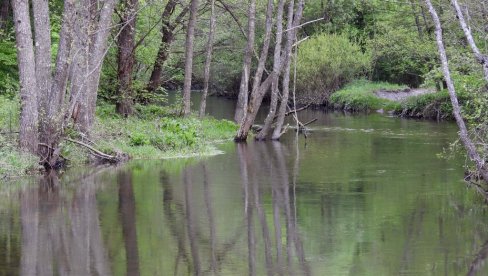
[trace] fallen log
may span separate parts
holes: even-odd
[[[120,158],[102,152],[98,150],[87,144],[80,141],[68,138],[65,138],[65,140],[79,145],[86,148],[93,154],[97,157],[102,158],[100,159],[106,160],[112,163],[116,163],[120,162]]]

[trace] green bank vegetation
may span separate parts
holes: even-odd
[[[90,139],[81,136],[74,130],[67,130],[67,138],[83,142],[104,153],[111,155],[125,155],[127,159],[160,159],[218,154],[216,143],[232,139],[238,126],[231,121],[215,119],[211,117],[198,118],[194,116],[182,118],[177,115],[175,106],[141,105],[136,105],[136,115],[126,118],[116,113],[113,104],[101,103],[98,107],[94,130]],[[36,172],[43,168],[39,165],[39,159],[34,155],[17,150],[19,106],[18,98],[9,99],[5,97],[0,97],[1,112],[0,121],[0,178],[9,178]],[[87,148],[71,142],[65,139],[61,144],[61,155],[67,162],[67,166],[77,166],[93,162],[93,157]]]

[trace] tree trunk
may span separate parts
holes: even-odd
[[[10,15],[10,0],[2,0],[2,1],[0,5],[0,33],[1,35],[1,31],[5,30],[7,25],[8,19]]]
[[[185,47],[185,71],[183,93],[183,105],[182,112],[184,116],[190,115],[191,97],[192,70],[193,68],[193,52],[194,38],[195,26],[198,9],[198,0],[192,0],[190,5],[190,16],[187,29]]]
[[[210,68],[212,60],[212,56],[214,36],[216,26],[215,7],[215,0],[210,0],[211,7],[211,11],[209,29],[207,45],[206,59],[204,69],[204,88],[200,105],[199,117],[202,118],[205,116],[206,104],[209,86]]]
[[[423,40],[423,32],[422,27],[420,23],[420,21],[419,14],[418,14],[416,5],[415,0],[410,0],[411,7],[418,33],[420,40]]]
[[[255,24],[256,2],[255,0],[249,0],[248,21],[247,40],[247,44],[244,57],[242,73],[240,87],[234,120],[239,124],[243,123],[242,121],[247,111],[249,92],[249,87],[250,70],[252,59],[252,55],[254,50],[255,30]]]
[[[277,140],[281,137],[282,133],[282,129],[284,122],[289,96],[290,71],[291,63],[291,57],[293,50],[293,44],[296,39],[297,28],[300,24],[304,6],[304,0],[299,0],[297,10],[293,18],[292,28],[288,28],[287,39],[287,43],[285,53],[286,57],[285,62],[285,70],[283,84],[283,89],[281,103],[279,108],[276,126],[273,132],[272,137],[273,140]]]
[[[36,81],[35,61],[29,10],[29,5],[28,0],[12,0],[13,11],[15,26],[17,51],[17,55],[19,71],[20,91],[21,103],[20,124],[19,145],[21,150],[27,151],[36,154],[38,153],[38,111],[37,107],[38,97],[38,87]]]
[[[471,48],[473,53],[478,61],[483,67],[484,76],[486,81],[488,82],[488,56],[482,54],[477,46],[475,41],[472,35],[470,27],[468,25],[465,20],[464,15],[459,5],[457,0],[451,0],[452,5],[455,9],[457,17],[459,21],[459,23],[466,37],[467,41]]]
[[[461,109],[457,98],[455,88],[450,73],[447,56],[443,40],[443,34],[440,21],[438,15],[433,6],[430,0],[425,0],[435,25],[435,35],[441,62],[442,64],[442,69],[445,81],[446,81],[453,109],[453,113],[457,124],[459,128],[459,135],[462,142],[468,153],[470,159],[475,162],[478,171],[482,176],[485,181],[488,181],[488,173],[485,167],[485,160],[483,160],[477,151],[475,145],[469,137],[468,130],[461,114]]]
[[[49,17],[49,8],[47,0],[32,1],[32,11],[34,19],[35,51],[35,59],[36,79],[38,91],[39,132],[39,138],[41,143],[50,145],[50,142],[52,133],[45,128],[49,126],[48,120],[50,120],[48,112],[48,104],[50,101],[51,77],[51,37]],[[39,149],[41,156],[46,156],[50,150],[49,148],[43,147]]]
[[[263,128],[260,132],[256,137],[256,140],[262,140],[266,139],[273,122],[275,115],[278,101],[279,83],[279,78],[281,74],[281,55],[282,49],[283,27],[283,17],[285,1],[284,0],[280,0],[278,6],[277,16],[276,23],[276,37],[274,53],[273,72],[273,77],[271,87],[271,97],[270,108],[264,124]]]
[[[136,23],[138,4],[138,0],[126,0],[120,22],[121,28],[120,34],[117,41],[118,47],[118,68],[117,72],[118,84],[118,91],[119,95],[116,106],[117,113],[127,116],[133,114],[132,76],[135,60],[135,47]]]
[[[70,112],[71,115],[75,120],[78,130],[88,135],[94,122],[97,96],[101,68],[106,52],[108,35],[111,29],[110,26],[116,0],[104,0],[100,11],[93,9],[93,5],[89,7],[82,7],[84,13],[88,12],[89,24],[82,26],[82,39],[78,39],[81,44],[82,50],[77,49],[82,60],[78,62],[81,68],[76,69],[71,72],[72,78],[81,78],[78,82],[78,89],[72,90]],[[83,61],[83,52],[87,60]],[[84,19],[81,24],[86,24]],[[91,34],[87,40],[86,37],[89,34]]]
[[[148,91],[153,92],[157,90],[162,84],[161,76],[163,70],[163,66],[169,56],[169,52],[170,46],[174,40],[174,30],[181,22],[183,18],[189,10],[188,6],[185,7],[175,19],[174,23],[171,23],[171,17],[174,12],[176,6],[178,1],[174,0],[170,0],[166,5],[164,10],[162,14],[162,28],[161,26],[162,39],[149,81],[147,88]]]
[[[262,86],[261,81],[265,68],[269,50],[272,28],[273,11],[274,7],[273,8],[274,0],[269,0],[267,5],[265,30],[263,46],[254,78],[252,87],[251,98],[247,106],[245,106],[243,117],[241,121],[240,127],[235,138],[236,141],[242,141],[246,140],[250,129],[253,123],[263,99],[264,95],[268,89],[270,85]],[[270,84],[275,72],[272,72],[266,82]]]

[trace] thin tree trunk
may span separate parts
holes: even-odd
[[[236,141],[244,141],[246,140],[250,129],[258,111],[265,93],[266,93],[273,78],[274,72],[265,80],[266,86],[263,86],[261,82],[265,67],[268,55],[271,37],[274,2],[273,0],[269,0],[267,7],[265,29],[264,40],[262,49],[257,68],[254,77],[250,101],[245,108],[242,120],[238,131],[235,138]]]
[[[138,0],[126,0],[123,13],[122,14],[120,22],[122,29],[118,38],[118,68],[117,72],[118,84],[118,90],[119,96],[117,100],[116,109],[117,113],[127,116],[133,114],[132,78],[135,60],[135,45],[136,25],[138,4]]]
[[[303,11],[304,4],[304,0],[299,0],[297,10],[293,20],[292,29],[288,28],[287,39],[287,43],[285,53],[286,57],[285,62],[285,68],[283,84],[283,89],[281,103],[279,108],[276,126],[273,132],[272,137],[273,140],[277,140],[281,137],[282,133],[282,129],[284,122],[289,96],[290,73],[291,61],[291,57],[293,49],[293,44],[296,39],[296,35],[297,31],[296,27],[299,26],[301,19]]]
[[[153,92],[157,90],[162,84],[161,76],[163,71],[163,66],[169,56],[169,52],[170,46],[174,40],[174,31],[176,27],[180,24],[183,18],[189,10],[188,6],[183,9],[177,17],[173,23],[171,23],[171,17],[173,14],[178,1],[174,0],[170,0],[166,5],[164,10],[162,14],[162,24],[161,31],[162,35],[161,42],[149,81],[147,88],[148,91]]]
[[[410,0],[410,2],[416,25],[418,33],[420,40],[423,40],[423,32],[422,27],[420,23],[420,19],[418,14],[417,11],[415,0]]]
[[[249,93],[249,87],[250,69],[252,60],[252,56],[254,47],[255,33],[255,24],[256,4],[256,0],[249,0],[248,19],[247,44],[244,57],[242,73],[240,87],[236,109],[234,119],[237,123],[241,124],[247,110]]]
[[[457,98],[455,88],[450,73],[447,56],[443,40],[443,34],[439,17],[430,0],[425,0],[430,12],[435,25],[435,34],[443,72],[445,81],[446,81],[453,109],[453,113],[457,124],[460,130],[459,134],[460,138],[466,149],[471,160],[475,162],[478,171],[482,176],[485,181],[488,181],[488,173],[485,167],[485,162],[478,153],[475,145],[469,137],[468,130],[461,114],[461,109]]]
[[[186,38],[185,49],[186,47],[185,56],[185,71],[183,93],[183,107],[182,112],[184,116],[190,115],[191,97],[192,70],[193,68],[193,51],[194,39],[195,25],[197,16],[198,8],[198,0],[192,0],[190,8],[190,16],[187,29]]]
[[[210,72],[210,68],[212,60],[212,56],[214,36],[216,26],[215,5],[215,0],[210,0],[211,10],[209,29],[207,45],[206,59],[204,69],[204,88],[200,105],[199,117],[201,118],[205,117],[206,103],[209,87]]]
[[[452,5],[455,9],[459,23],[466,37],[467,41],[471,48],[473,53],[478,61],[483,67],[484,76],[486,81],[488,82],[488,56],[482,54],[477,46],[475,41],[472,35],[471,30],[466,21],[464,17],[464,15],[459,5],[457,0],[451,0]]]
[[[36,80],[35,60],[31,26],[29,12],[29,5],[28,0],[12,0],[13,13],[14,17],[16,37],[18,65],[19,69],[20,93],[21,101],[20,126],[19,143],[20,149],[36,154],[38,150],[38,109],[37,105],[38,99],[38,88]]]
[[[279,85],[279,78],[281,74],[281,55],[282,49],[283,27],[283,17],[285,1],[284,0],[280,0],[278,6],[277,16],[276,23],[276,37],[274,53],[273,72],[273,77],[271,87],[271,99],[269,112],[265,120],[263,128],[260,132],[256,137],[257,140],[264,140],[268,135],[275,117],[276,110],[278,101]]]
[[[5,29],[7,25],[8,19],[10,15],[10,0],[2,0],[1,4],[0,5],[0,31],[5,30]]]

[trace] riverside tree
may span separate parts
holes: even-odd
[[[61,27],[54,68],[51,64],[51,48],[52,50],[50,15],[48,1],[32,1],[32,5],[26,0],[13,0],[12,4],[15,26],[20,86],[21,106],[19,144],[21,149],[36,154],[40,154],[45,164],[51,167],[57,162],[60,153],[59,144],[70,121],[76,129],[88,135],[93,124],[95,115],[95,109],[101,66],[106,50],[109,31],[116,0],[108,0],[96,2],[91,1],[89,6],[84,1],[70,0],[64,1]]]

